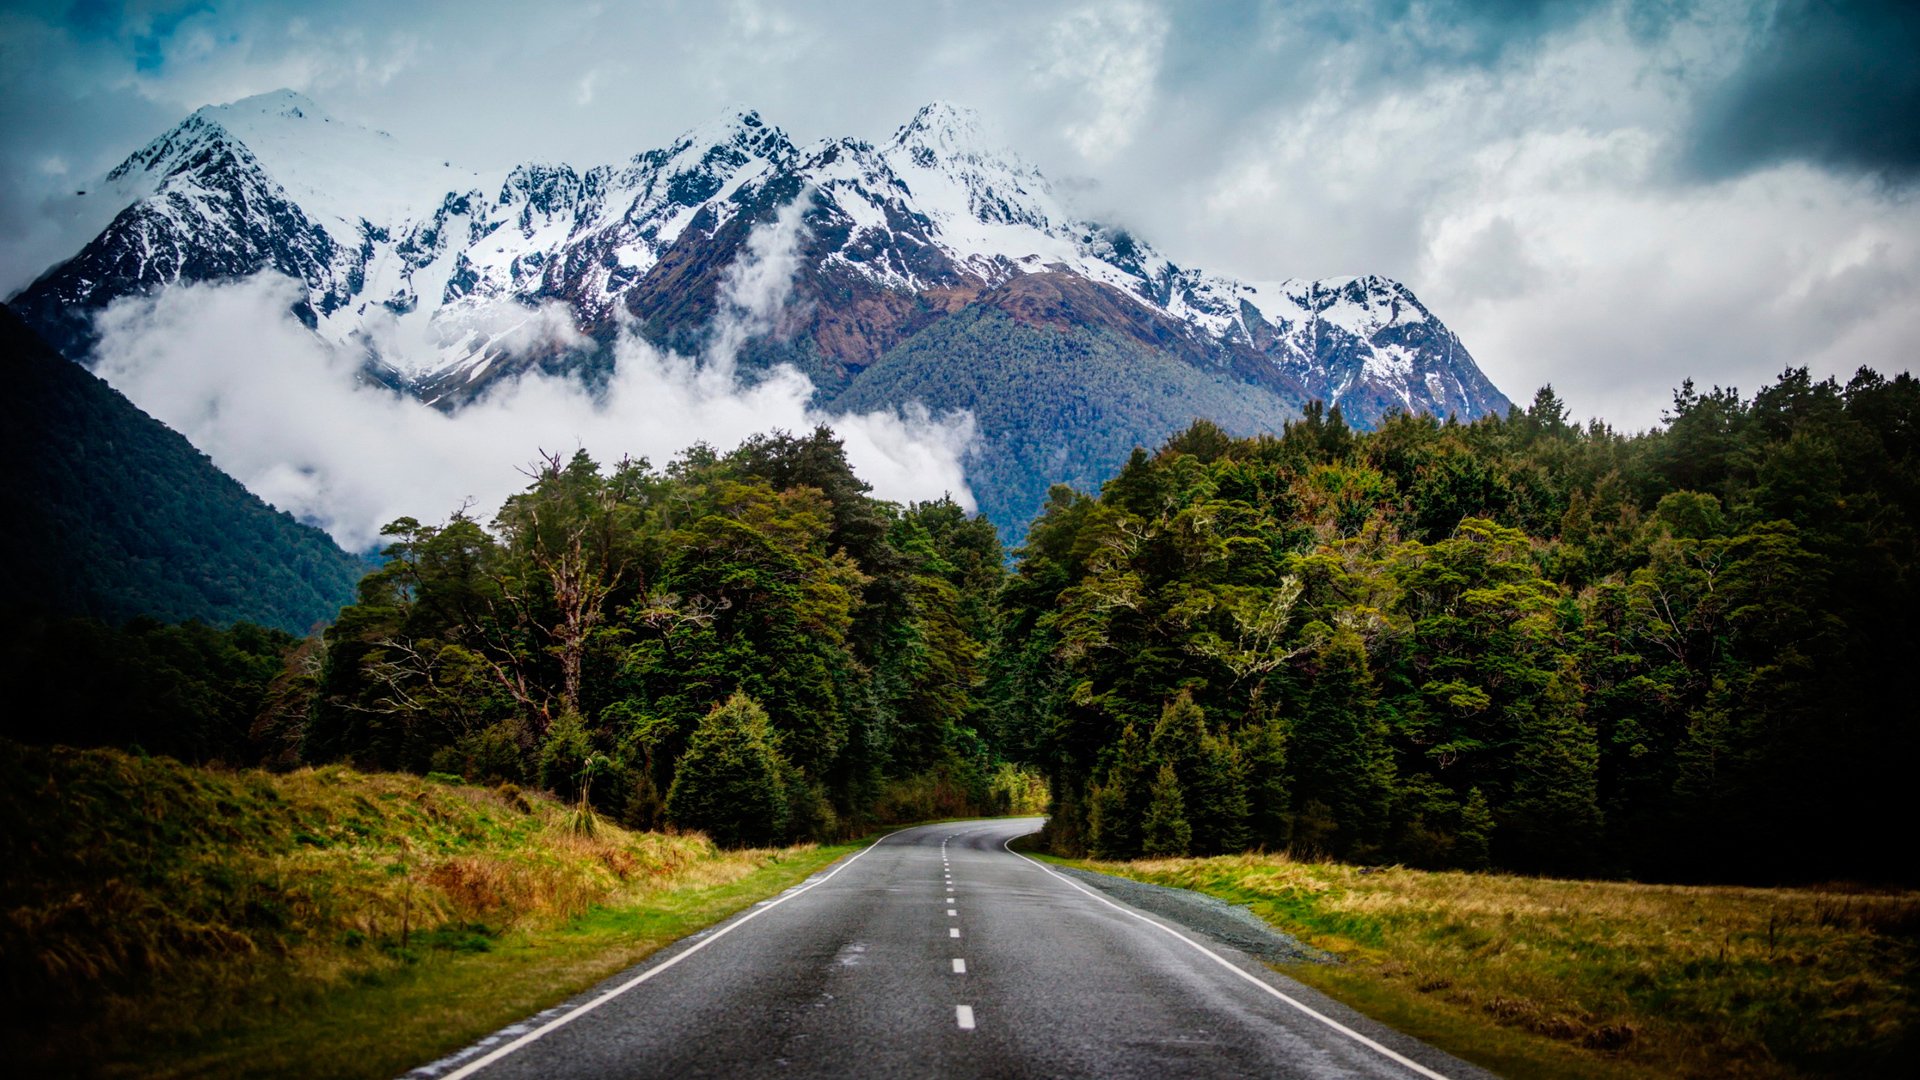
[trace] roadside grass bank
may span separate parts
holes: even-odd
[[[1248,907],[1262,919],[1344,961],[1277,965],[1286,974],[1443,1050],[1510,1077],[1693,1077],[1920,1076],[1920,893],[1821,889],[1667,886],[1298,862],[1279,855],[1125,861],[1053,859],[1066,865],[1196,891]]]
[[[537,794],[331,767],[280,774],[210,770],[110,751],[0,744],[0,1006],[0,1049],[15,1075],[123,1075],[338,1076],[397,1075],[570,996],[672,942],[799,882],[859,844],[722,852],[701,836],[631,833]]]

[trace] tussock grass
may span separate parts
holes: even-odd
[[[1674,886],[1364,868],[1254,855],[1084,864],[1092,869],[1203,892],[1246,905],[1269,922],[1343,958],[1344,965],[1290,965],[1287,973],[1464,1057],[1513,1076],[1787,1077],[1809,1075],[1920,1075],[1915,1023],[1920,1002],[1920,894],[1852,890]]]
[[[114,752],[0,744],[0,1008],[0,1051],[30,1072],[350,1075],[402,1071],[589,985],[666,943],[803,877],[845,849],[721,852],[700,835],[636,834],[602,821],[587,835],[568,820],[572,810],[543,796],[329,767],[284,774],[214,771]]]

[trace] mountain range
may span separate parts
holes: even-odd
[[[725,316],[720,299],[757,234],[799,204],[782,306],[737,349],[744,376],[787,362],[810,376],[820,405],[835,412],[922,404],[974,412],[981,439],[968,473],[983,511],[1015,539],[1053,482],[1096,487],[1135,445],[1155,445],[1200,416],[1238,433],[1275,429],[1312,399],[1326,402],[1363,427],[1395,409],[1469,418],[1510,407],[1455,335],[1402,284],[1380,277],[1247,282],[1176,265],[1129,231],[1084,220],[1040,171],[986,139],[975,115],[945,103],[925,106],[880,145],[845,137],[798,144],[755,112],[742,109],[617,165],[524,164],[493,175],[414,155],[390,136],[328,115],[306,97],[284,90],[196,111],[76,196],[104,225],[95,237],[8,302],[65,354],[84,361],[93,344],[93,316],[116,299],[172,285],[279,272],[305,285],[296,314],[323,339],[365,355],[365,377],[455,411],[530,368],[604,378],[622,332],[692,355],[706,355]],[[560,305],[579,333],[553,332],[552,305]]]

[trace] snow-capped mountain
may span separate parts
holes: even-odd
[[[306,285],[298,315],[323,338],[364,351],[370,376],[451,409],[530,366],[594,372],[623,325],[671,347],[696,350],[713,322],[720,293],[755,229],[802,199],[804,224],[790,304],[776,326],[742,354],[744,366],[790,361],[813,378],[824,401],[850,393],[874,369],[931,330],[970,312],[987,312],[1041,333],[1097,339],[1156,364],[1169,360],[1260,397],[1259,417],[1276,419],[1317,397],[1365,425],[1394,408],[1471,417],[1509,407],[1457,339],[1404,285],[1379,277],[1244,282],[1173,264],[1133,234],[1081,219],[1037,169],[988,142],[971,112],[941,103],[926,106],[880,145],[843,137],[800,146],[753,111],[740,110],[622,163],[581,169],[562,163],[530,163],[493,175],[414,155],[388,135],[333,117],[299,94],[283,91],[202,109],[130,156],[87,191],[112,221],[74,257],[54,267],[9,302],[44,335],[76,358],[90,349],[93,315],[116,298],[161,287],[276,270]],[[562,305],[580,333],[555,332],[552,305]],[[1188,406],[1170,399],[1159,410],[1177,422]],[[1167,433],[1141,429],[1149,444]]]

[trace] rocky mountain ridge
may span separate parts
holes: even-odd
[[[799,145],[753,110],[740,110],[617,165],[524,164],[494,176],[412,156],[391,137],[329,116],[306,97],[286,90],[200,110],[126,159],[93,188],[94,198],[124,204],[96,238],[9,301],[31,325],[73,357],[90,348],[93,315],[117,298],[171,285],[279,272],[305,285],[298,316],[329,342],[363,352],[368,376],[451,410],[530,367],[604,373],[623,326],[665,347],[698,354],[713,330],[723,289],[752,237],[798,200],[802,206],[786,305],[740,353],[743,370],[789,362],[810,376],[827,405],[855,391],[865,373],[948,319],[981,310],[1051,338],[1099,338],[1143,369],[1170,361],[1259,399],[1238,426],[1275,424],[1317,398],[1364,426],[1395,409],[1469,418],[1510,407],[1457,337],[1402,284],[1382,277],[1245,282],[1174,264],[1130,232],[1081,219],[1040,171],[987,140],[975,115],[944,102],[926,106],[880,145],[844,137]],[[1188,374],[1160,380],[1176,397],[1130,412],[1128,437],[1152,444],[1199,413]],[[928,401],[935,408],[977,408],[978,400]],[[869,404],[902,405],[866,390],[852,395]],[[947,361],[921,347],[921,364]]]

